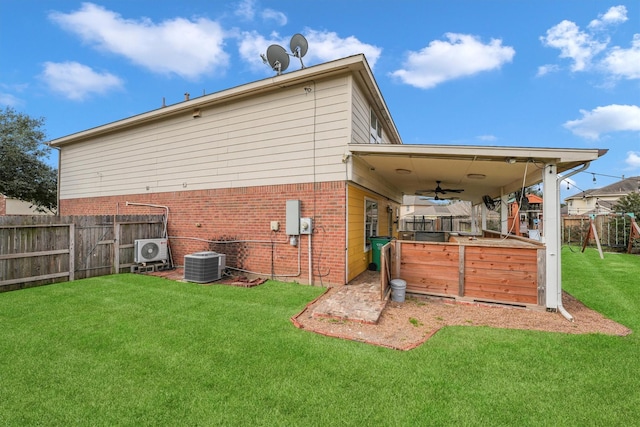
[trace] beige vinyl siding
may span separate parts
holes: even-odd
[[[369,134],[370,132],[370,107],[360,87],[352,79],[352,84],[353,88],[352,93],[352,106],[353,110],[352,115],[352,143],[361,144],[366,144],[370,142]]]
[[[6,198],[0,194],[0,201],[1,203],[3,198],[4,198],[5,204],[5,215],[50,215],[53,213],[47,210],[46,212],[39,212],[35,206],[31,203],[11,198]]]
[[[371,105],[367,100],[364,93],[358,84],[353,82],[352,100],[353,104],[352,125],[352,143],[361,144],[366,144],[370,143],[371,109]],[[382,119],[377,113],[378,122],[383,126],[382,131],[381,143],[389,143]]]
[[[61,199],[84,197],[188,190],[344,180],[345,174],[342,158],[349,140],[350,122],[349,76],[342,76],[328,80],[285,88],[238,102],[200,109],[201,118],[193,118],[191,112],[184,113],[83,142],[64,146],[61,153]]]

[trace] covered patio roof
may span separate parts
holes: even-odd
[[[481,203],[484,195],[496,198],[521,188],[524,179],[525,186],[542,182],[545,165],[554,164],[558,173],[562,173],[588,162],[595,160],[605,154],[607,150],[593,149],[575,149],[506,147],[391,144],[348,144],[351,155],[358,157],[384,179],[404,194],[413,195],[422,190],[435,188],[437,181],[442,181],[441,187],[463,189],[463,193],[443,195],[445,197],[453,195],[476,204]]]
[[[568,176],[586,169],[591,161],[596,160],[608,151],[597,149],[571,149],[432,145],[368,144],[349,144],[350,154],[366,164],[371,171],[404,194],[411,195],[436,188],[436,181],[440,181],[442,188],[463,189],[461,193],[442,194],[443,198],[453,196],[478,204],[482,203],[484,195],[501,199],[501,203],[506,203],[509,194],[521,188],[542,182],[543,190],[543,236],[545,264],[543,278],[538,278],[545,283],[545,306],[549,309],[557,309],[568,319],[573,320],[572,316],[563,308],[562,301],[560,218],[560,175]],[[501,209],[501,233],[508,234],[507,209]],[[482,229],[485,225],[487,208],[482,204]]]

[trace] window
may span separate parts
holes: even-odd
[[[365,199],[365,251],[369,251],[371,247],[370,245],[369,238],[377,236],[378,224],[378,204],[375,200]]]
[[[374,144],[378,144],[382,142],[382,126],[380,122],[372,109],[370,115],[371,113],[370,132],[370,143]]]

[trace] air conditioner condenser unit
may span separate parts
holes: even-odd
[[[165,238],[158,238],[154,239],[143,239],[135,240],[134,245],[134,263],[144,263],[161,261],[166,262],[168,259],[168,240]]]
[[[200,283],[209,283],[221,279],[225,268],[226,260],[226,255],[214,252],[204,251],[206,252],[198,252],[184,256],[184,281]]]

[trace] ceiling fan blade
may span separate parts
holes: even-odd
[[[420,193],[421,194],[428,193],[437,195],[439,194],[443,195],[449,193],[460,193],[464,191],[464,189],[456,189],[442,188],[440,185],[442,181],[436,181],[437,185],[435,189],[430,189],[420,190],[416,191],[416,194]]]

